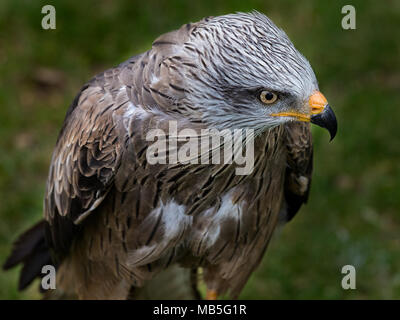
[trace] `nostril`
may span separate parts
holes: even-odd
[[[312,114],[317,114],[322,112],[324,108],[323,106],[312,106],[311,109]]]

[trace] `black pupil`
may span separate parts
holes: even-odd
[[[265,94],[266,101],[267,100],[272,100],[274,96],[273,95],[271,92],[269,92]]]

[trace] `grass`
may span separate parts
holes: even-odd
[[[41,28],[41,9],[48,1],[9,0],[0,2],[0,98],[0,263],[4,261],[12,242],[18,234],[42,216],[42,200],[51,152],[67,108],[82,84],[95,74],[149,48],[157,36],[190,21],[195,21],[205,16],[257,9],[266,14],[285,30],[296,46],[310,61],[319,80],[321,90],[328,98],[338,117],[339,129],[337,138],[330,144],[327,133],[314,127],[315,165],[310,200],[297,217],[275,236],[261,266],[251,278],[240,297],[248,299],[400,299],[400,164],[399,104],[400,92],[400,48],[399,37],[400,5],[398,1],[375,2],[371,1],[260,1],[136,1],[84,1],[78,5],[65,1],[51,1],[57,11],[57,30],[46,31]],[[0,272],[0,299],[38,298],[36,285],[21,294],[16,291],[18,269],[10,272]],[[355,265],[357,272],[357,290],[341,289],[341,267],[348,264]],[[357,30],[341,29],[341,7],[346,4],[353,4],[357,12]]]

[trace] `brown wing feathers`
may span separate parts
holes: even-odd
[[[110,75],[106,72],[103,78],[103,86],[95,86],[102,80],[98,77],[87,86],[83,90],[74,101],[79,107],[72,105],[66,119],[55,149],[50,169],[45,202],[45,216],[51,225],[56,216],[60,215],[78,224],[92,211],[99,205],[113,181],[115,173],[119,166],[122,148],[118,139],[114,122],[112,118],[113,113],[124,105],[127,101],[115,94],[107,92],[106,80],[114,81],[114,70]]]
[[[306,203],[308,198],[311,183],[313,160],[313,151],[310,126],[308,123],[294,122],[286,125],[286,137],[287,159],[287,164],[284,189],[285,193],[286,214],[285,221],[290,221],[298,212],[302,204]]]

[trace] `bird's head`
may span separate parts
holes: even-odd
[[[263,14],[256,12],[251,13],[239,13],[205,19],[197,23],[184,26],[176,32],[168,34],[154,43],[163,44],[170,42],[174,44],[169,51],[169,55],[179,59],[180,67],[174,78],[179,80],[177,87],[183,88],[185,93],[180,102],[190,111],[191,116],[195,115],[208,124],[219,129],[252,128],[261,132],[290,121],[302,121],[314,123],[327,129],[334,138],[337,128],[336,118],[325,97],[320,93],[315,75],[307,59],[298,52],[285,33]]]

